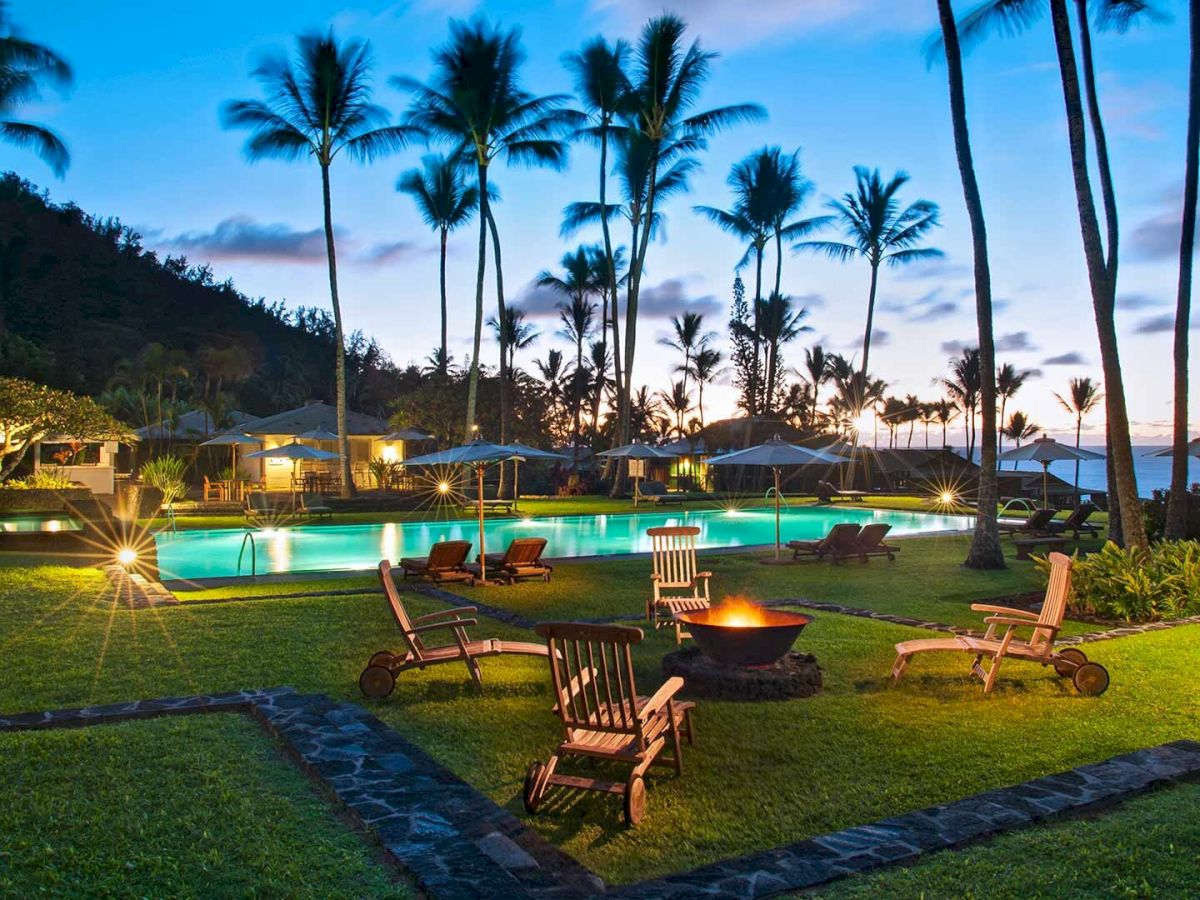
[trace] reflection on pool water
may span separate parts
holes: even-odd
[[[645,533],[649,527],[686,524],[699,527],[698,547],[707,548],[765,545],[774,542],[774,512],[766,507],[749,510],[699,510],[610,515],[493,519],[486,522],[485,535],[489,552],[501,552],[514,537],[540,536],[548,539],[547,556],[558,558],[650,552],[650,542]],[[478,543],[477,523],[472,520],[459,520],[341,526],[306,525],[256,531],[257,574],[370,569],[384,558],[394,561],[404,556],[425,556],[434,542],[460,539]],[[224,577],[250,573],[250,553],[247,547],[240,574],[238,560],[245,532],[238,528],[157,534],[159,568],[163,579]],[[970,517],[858,508],[804,507],[782,511],[782,540],[822,538],[837,522],[891,523],[893,535],[967,529],[973,524]]]
[[[33,514],[7,517],[0,519],[0,532],[9,533],[55,533],[81,530],[80,523],[64,514],[56,515]]]

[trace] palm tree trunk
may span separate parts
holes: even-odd
[[[1180,540],[1186,537],[1187,504],[1188,382],[1189,329],[1191,312],[1191,286],[1196,223],[1200,141],[1200,0],[1191,0],[1189,16],[1190,54],[1188,112],[1183,215],[1180,248],[1180,261],[1174,336],[1174,408],[1172,470],[1165,531],[1165,537],[1170,540]]]
[[[970,568],[985,569],[1005,568],[1005,563],[997,526],[998,490],[996,474],[997,461],[995,359],[991,287],[985,219],[970,144],[959,39],[950,0],[936,0],[947,62],[950,101],[955,148],[972,234],[977,323],[980,345],[981,401],[983,405],[983,431],[974,534],[964,565]]]
[[[774,294],[781,295],[782,256],[782,240],[779,226],[775,231],[776,255],[776,266],[774,290]]]
[[[483,317],[483,295],[486,270],[486,247],[489,212],[488,200],[487,167],[486,163],[478,162],[479,197],[479,224],[478,255],[473,342],[473,349],[469,373],[466,418],[464,433],[464,440],[469,441],[473,437],[478,389],[479,371]]]
[[[488,223],[492,239],[496,278],[497,300],[497,318],[500,336],[499,400],[500,410],[500,424],[499,443],[504,444],[508,439],[508,425],[510,420],[509,357],[512,350],[509,345],[513,338],[508,332],[508,322],[504,293],[501,246],[495,221],[489,205],[488,212]],[[501,462],[499,468],[498,499],[511,499],[510,467]]]
[[[754,327],[753,357],[750,390],[751,409],[747,412],[752,420],[760,410],[759,397],[759,380],[761,333],[760,320],[761,291],[763,260],[763,248],[761,244],[756,244],[756,272],[753,323]]]
[[[619,339],[618,308],[618,286],[606,202],[607,180],[608,128],[606,124],[601,129],[599,194],[601,211],[601,220],[604,250],[608,273],[607,291],[611,298],[611,302],[614,379],[617,385],[619,395],[622,381],[621,349]],[[605,324],[602,320],[601,332],[604,336]],[[607,343],[607,338],[603,337],[604,342]]]
[[[1106,416],[1111,438],[1116,491],[1128,546],[1143,548],[1148,546],[1137,488],[1129,430],[1129,426],[1114,314],[1115,299],[1113,283],[1108,274],[1088,169],[1085,126],[1068,11],[1064,0],[1050,0],[1051,17],[1062,82],[1074,182],[1105,381]]]
[[[868,372],[869,357],[873,324],[873,316],[875,304],[877,287],[878,262],[871,262],[871,274],[868,303],[868,312],[863,342],[863,358],[861,372],[865,383],[866,376]]]
[[[621,445],[629,443],[631,431],[631,395],[632,377],[630,371],[630,357],[626,351],[625,362],[625,380],[617,379],[617,443]],[[631,309],[633,289],[633,274],[639,243],[639,230],[640,214],[635,205],[631,204],[630,224],[631,228],[631,251],[630,270],[626,288],[627,301],[626,306],[626,341],[629,341],[629,329],[631,320],[635,313]],[[622,496],[625,491],[628,466],[617,460],[609,496],[615,498]],[[614,343],[619,339],[616,328],[617,316],[614,307]]]
[[[354,495],[350,458],[350,446],[347,428],[347,410],[344,333],[337,282],[336,255],[332,216],[329,165],[321,165],[324,226],[327,250],[328,271],[335,330],[335,403],[340,457],[341,497],[348,498]]]
[[[1108,151],[1106,135],[1098,99],[1087,0],[1076,0],[1076,6],[1080,39],[1080,52],[1084,81],[1084,87],[1089,119],[1096,146],[1097,164],[1106,223],[1107,249],[1106,266],[1115,296],[1117,276],[1119,232],[1115,191]]]
[[[448,232],[447,228],[442,228],[440,234],[440,311],[441,315],[440,348],[441,354],[438,369],[443,376],[447,374],[448,368],[448,349],[446,267],[447,253]]]
[[[1073,483],[1074,493],[1074,499],[1078,504],[1080,469],[1080,460],[1076,458],[1074,469],[1074,479]],[[1075,446],[1078,450],[1081,443],[1082,414],[1077,414],[1077,422]]]

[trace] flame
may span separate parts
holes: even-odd
[[[720,604],[710,609],[709,624],[725,627],[736,628],[743,628],[762,627],[768,624],[765,616],[761,607],[747,598],[739,596],[728,596],[722,600]]]

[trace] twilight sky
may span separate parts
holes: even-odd
[[[202,4],[60,2],[37,4],[16,0],[11,14],[23,31],[63,53],[76,69],[76,86],[67,98],[50,96],[27,116],[58,128],[72,148],[73,165],[62,183],[27,153],[0,146],[0,162],[92,213],[117,216],[143,233],[146,245],[211,263],[219,279],[230,275],[243,292],[297,305],[328,305],[316,166],[270,162],[249,166],[240,152],[245,133],[222,131],[217,112],[225,99],[260,96],[249,73],[263,50],[290,47],[292,34],[333,25],[340,35],[370,39],[376,60],[376,100],[399,115],[408,99],[385,85],[392,73],[428,78],[431,50],[447,36],[447,17],[483,12],[497,22],[521,27],[527,53],[524,86],[540,94],[571,89],[559,57],[596,33],[633,40],[645,18],[669,7],[683,15],[704,45],[722,51],[701,106],[756,100],[768,109],[770,121],[736,128],[714,139],[690,193],[667,206],[666,242],[652,247],[647,266],[635,380],[664,388],[677,358],[655,340],[686,304],[724,335],[733,269],[744,249],[691,212],[692,204],[728,205],[725,177],[732,163],[765,143],[800,149],[805,173],[817,186],[805,216],[852,186],[854,163],[912,174],[903,199],[927,198],[942,205],[943,224],[930,241],[948,254],[941,264],[883,272],[871,367],[898,395],[939,396],[931,382],[974,333],[969,236],[950,135],[944,67],[925,68],[921,45],[937,24],[933,0],[760,0],[752,4],[707,0],[555,0],[543,3],[412,0],[408,2],[210,1]],[[968,108],[990,237],[999,359],[1039,372],[1010,403],[1054,433],[1070,430],[1072,421],[1051,396],[1075,375],[1099,376],[1099,361],[1072,187],[1050,26],[1044,23],[1020,38],[992,38],[967,57]],[[1123,228],[1118,312],[1133,433],[1147,442],[1169,434],[1171,321],[1174,299],[1186,100],[1186,9],[1182,1],[1160,0],[1172,19],[1097,39],[1096,51]],[[437,245],[394,180],[426,151],[417,147],[365,169],[344,160],[334,171],[334,214],[340,236],[341,289],[348,325],[375,335],[399,364],[426,356],[437,341]],[[545,310],[529,283],[588,233],[567,244],[557,236],[561,208],[573,200],[595,199],[596,157],[578,146],[565,173],[500,169],[491,174],[504,196],[496,215],[504,242],[506,286],[511,300]],[[786,349],[786,361],[796,366],[811,342],[851,355],[860,347],[868,274],[866,265],[787,255],[783,290],[806,303],[813,331]],[[461,359],[469,349],[474,282],[474,226],[451,237],[451,352]],[[517,364],[563,344],[550,311],[535,319],[544,334]],[[732,412],[732,391],[719,385],[706,393],[707,419]],[[1192,422],[1200,421],[1200,397],[1193,395]],[[496,345],[490,341],[483,361],[495,363]],[[1103,415],[1096,414],[1088,431],[1099,435]]]

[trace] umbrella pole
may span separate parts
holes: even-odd
[[[483,500],[484,484],[484,468],[482,464],[476,464],[477,478],[477,492],[478,526],[480,549],[479,559],[481,568],[481,582],[485,584],[487,580],[486,571],[486,551],[484,541],[484,504]]]
[[[519,460],[513,459],[514,471],[513,500],[513,511],[518,513],[519,495]]]
[[[780,471],[779,467],[774,467],[775,497],[775,532],[776,536],[775,547],[775,558],[778,562],[781,558],[781,553],[780,544],[781,540],[780,529]]]
[[[1048,480],[1048,473],[1049,461],[1043,460],[1043,508],[1049,509]]]

